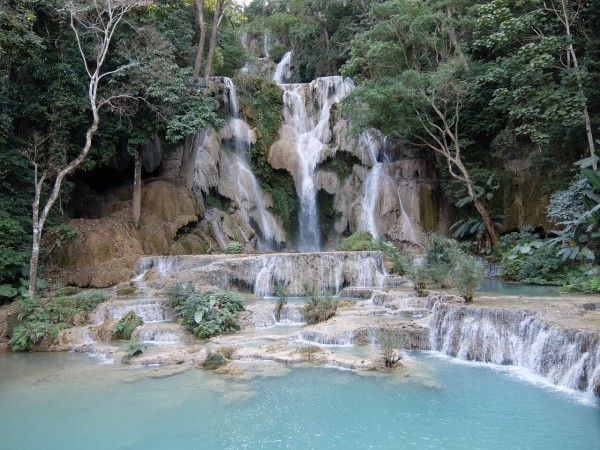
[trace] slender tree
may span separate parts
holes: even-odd
[[[133,60],[105,72],[104,68],[115,32],[129,11],[146,2],[139,0],[94,0],[89,2],[79,2],[71,1],[66,4],[70,23],[85,70],[89,80],[87,92],[91,115],[91,122],[86,130],[84,143],[78,155],[68,163],[55,159],[49,159],[42,164],[38,158],[40,147],[47,137],[38,137],[34,139],[30,152],[33,157],[35,173],[35,191],[32,209],[33,228],[32,232],[33,242],[30,262],[29,289],[30,298],[35,295],[41,243],[43,228],[52,208],[59,196],[62,184],[65,178],[81,165],[89,153],[92,145],[92,140],[98,129],[100,121],[99,110],[124,96],[117,94],[104,97],[99,95],[99,86],[108,78],[126,70],[137,63]],[[47,198],[43,199],[43,188],[46,182],[51,182],[52,188]],[[86,45],[89,38],[93,41],[93,46]]]

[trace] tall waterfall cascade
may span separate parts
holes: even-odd
[[[279,247],[280,243],[285,241],[285,234],[276,218],[268,211],[264,194],[247,160],[248,152],[256,140],[256,134],[239,115],[239,106],[235,86],[230,78],[223,77],[222,81],[224,88],[224,103],[228,106],[230,117],[226,124],[217,134],[214,130],[197,139],[201,150],[197,151],[195,183],[201,187],[195,189],[207,193],[216,187],[220,195],[230,199],[234,202],[241,220],[256,231],[256,248],[263,251],[272,250]],[[216,211],[208,211],[206,217],[210,224],[211,230],[220,247],[224,249],[226,245],[225,233],[219,228],[221,220]],[[239,233],[246,242],[251,240],[247,232],[240,228]],[[230,151],[224,150],[223,145],[230,147]],[[217,151],[206,150],[217,146]]]
[[[414,159],[391,160],[385,148],[386,140],[375,130],[363,132],[355,142],[349,137],[347,120],[334,113],[340,103],[355,87],[351,80],[336,76],[319,78],[309,83],[291,84],[287,83],[291,78],[292,52],[288,52],[278,65],[273,78],[283,90],[284,120],[280,132],[280,141],[272,147],[272,159],[279,161],[278,168],[285,168],[293,174],[300,205],[298,247],[300,251],[320,251],[323,246],[323,232],[319,219],[317,194],[320,189],[335,197],[334,205],[340,212],[335,228],[339,234],[358,229],[369,231],[376,238],[395,226],[395,234],[401,240],[422,246],[426,241],[426,234],[418,223],[420,207],[419,177],[428,172],[421,167],[411,170],[410,165],[421,164]],[[340,180],[334,180],[318,171],[318,165],[328,158],[335,158],[338,152],[349,152],[362,162],[362,168],[355,168],[353,177],[340,187]]]

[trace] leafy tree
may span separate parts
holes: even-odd
[[[352,49],[352,57],[343,68],[343,74],[357,75],[363,80],[361,84],[345,102],[345,108],[349,109],[355,129],[374,127],[388,133],[399,132],[410,138],[413,145],[432,151],[442,157],[451,176],[464,184],[468,197],[482,218],[487,232],[494,245],[499,239],[486,206],[464,160],[463,151],[466,145],[460,131],[461,108],[467,96],[471,82],[468,77],[468,61],[458,44],[456,26],[455,10],[442,3],[426,3],[414,0],[406,1],[390,0],[379,5],[374,5],[371,11],[374,27],[360,35]]]
[[[472,49],[475,56],[488,61],[488,69],[480,81],[494,87],[492,103],[501,109],[506,110],[517,125],[515,132],[528,135],[534,142],[545,143],[549,142],[549,130],[552,125],[573,126],[584,124],[590,153],[594,153],[594,141],[584,88],[586,73],[580,66],[575,47],[575,26],[581,11],[585,6],[585,2],[574,3],[569,0],[558,0],[547,2],[540,0],[495,0],[474,7],[476,21]]]

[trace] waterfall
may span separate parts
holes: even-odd
[[[379,238],[379,234],[377,226],[376,215],[376,208],[380,193],[380,181],[382,173],[383,165],[378,159],[377,155],[379,149],[377,140],[371,132],[363,132],[359,141],[362,147],[367,149],[372,167],[367,176],[364,183],[364,192],[361,215],[358,226],[361,229],[368,231],[375,239]]]
[[[234,286],[250,289],[256,295],[264,297],[274,295],[275,285],[285,285],[289,296],[304,296],[303,284],[310,281],[322,292],[338,293],[344,286],[375,287],[384,287],[386,275],[382,252],[324,252],[306,254],[294,253],[284,253],[244,256],[236,255],[177,255],[172,263],[173,273],[167,276],[176,275],[180,277],[184,274],[188,278],[224,289],[229,289]],[[142,257],[138,262],[138,271],[159,266],[166,256]]]
[[[350,80],[337,76],[318,78],[309,84],[280,84],[284,92],[283,98],[284,104],[284,120],[281,134],[288,140],[293,143],[297,153],[298,167],[296,178],[296,187],[300,202],[299,223],[299,250],[304,252],[321,251],[321,240],[317,204],[317,195],[314,179],[316,166],[319,162],[322,151],[327,148],[333,137],[330,128],[330,115],[332,106],[340,102],[350,91],[354,86]],[[282,79],[278,74],[283,72],[284,60],[282,60],[276,73],[275,80]]]
[[[398,196],[399,204],[401,215],[401,221],[403,234],[406,240],[412,242],[420,242],[411,219],[407,213],[404,207],[401,194],[401,187],[399,184],[398,189]]]
[[[271,47],[271,37],[270,33],[266,32],[264,33],[263,42],[263,49],[264,57],[268,58],[270,57],[269,52],[269,51]]]
[[[564,328],[546,323],[538,318],[535,312],[524,310],[493,308],[464,307],[437,303],[433,309],[430,323],[431,329],[431,348],[445,354],[467,360],[490,362],[498,364],[520,366],[546,378],[555,385],[575,390],[592,392],[595,383],[600,377],[600,346],[598,334],[580,330]]]
[[[234,150],[233,154],[223,153],[221,157],[221,185],[230,192],[230,197],[235,200],[244,221],[257,229],[257,249],[264,251],[271,250],[284,240],[283,231],[272,214],[268,212],[265,202],[265,196],[246,159],[253,140],[252,132],[248,124],[239,117],[239,108],[236,90],[231,79],[224,77],[223,82],[226,88],[225,101],[229,107],[230,117],[225,134],[231,133]],[[219,241],[219,245],[224,245]]]
[[[292,51],[288,51],[283,57],[277,66],[274,74],[273,79],[277,84],[287,83],[291,81],[291,63]]]

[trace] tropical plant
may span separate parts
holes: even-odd
[[[45,300],[36,297],[32,298],[28,296],[24,297],[16,302],[16,308],[11,320],[16,324],[9,332],[11,337],[9,343],[12,349],[22,351],[30,350],[44,341],[48,342],[54,339],[61,330],[80,324],[86,321],[90,312],[99,304],[106,300],[106,294],[102,291],[73,296],[61,297]]]
[[[558,220],[558,224],[564,226],[562,230],[556,231],[556,236],[548,241],[549,246],[560,246],[558,253],[565,260],[574,260],[580,256],[594,262],[600,236],[600,169],[596,168],[600,159],[600,151],[593,156],[577,162],[580,167],[580,177],[576,179],[566,191],[558,192],[552,196],[548,208],[548,214],[551,219]]]
[[[244,310],[243,300],[239,295],[229,291],[224,291],[216,289],[196,290],[191,282],[179,282],[167,290],[167,296],[171,299],[173,308],[181,323],[187,330],[202,338],[208,338],[218,333],[239,330],[239,312]]]
[[[143,353],[144,351],[152,346],[151,344],[142,342],[130,342],[125,349],[127,358],[132,358]]]

